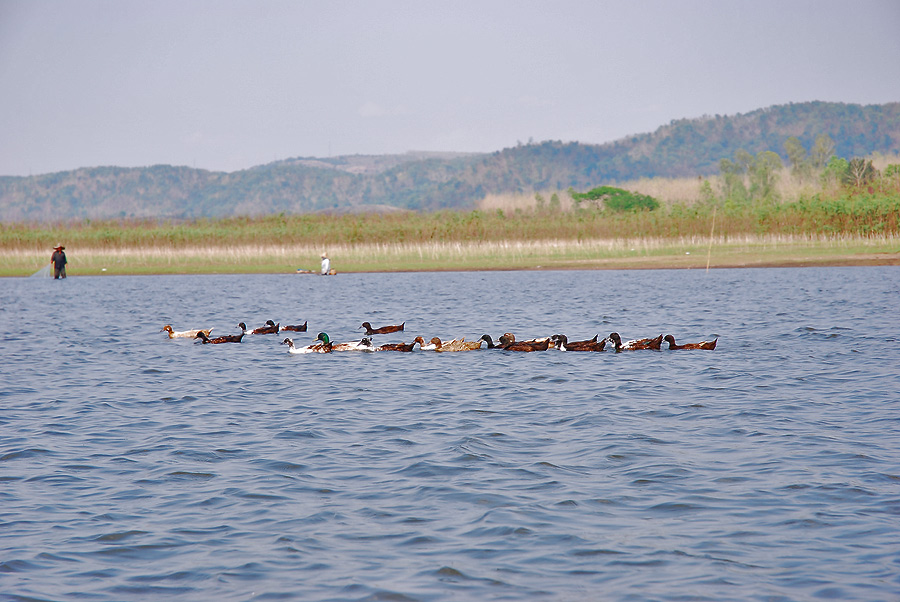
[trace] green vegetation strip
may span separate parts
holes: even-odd
[[[656,209],[620,212],[580,207],[570,211],[552,210],[407,212],[399,214],[336,215],[307,214],[183,222],[161,221],[85,221],[62,225],[0,224],[0,276],[27,276],[47,264],[54,245],[66,245],[71,274],[215,273],[224,272],[293,272],[300,268],[316,271],[320,252],[327,250],[337,271],[359,271],[607,268],[634,267],[706,267],[708,257],[710,267],[738,265],[784,265],[836,263],[895,263],[900,249],[900,191],[851,193],[805,197],[791,203],[733,203],[726,201],[688,204],[672,203]]]

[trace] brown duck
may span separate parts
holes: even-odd
[[[211,338],[203,331],[199,331],[195,338],[200,339],[203,344],[211,344],[234,343],[240,343],[244,335],[243,333],[236,335],[225,335],[213,338]]]
[[[417,342],[421,347],[425,344],[424,340],[421,336],[417,336],[411,343],[393,343],[383,344],[375,348],[378,351],[389,351],[408,352],[412,352]]]
[[[280,327],[280,325],[271,320],[267,320],[265,326],[253,329],[251,334],[278,334]]]
[[[702,341],[698,343],[690,343],[679,345],[677,345],[673,335],[669,334],[664,337],[664,340],[669,343],[668,349],[673,350],[713,350],[716,348],[717,338],[710,341]]]
[[[551,340],[555,342],[555,346],[562,351],[581,351],[600,352],[604,351],[607,339],[598,341],[599,335],[595,335],[592,339],[580,341],[569,342],[566,336],[561,334],[551,336]]]
[[[627,341],[623,343],[620,336],[617,332],[613,332],[608,336],[608,340],[614,344],[616,352],[635,350],[660,350],[663,338],[662,334],[654,338],[647,338]]]
[[[504,333],[499,339],[500,344],[499,348],[506,350],[513,351],[529,352],[536,351],[543,351],[550,348],[551,341],[549,337],[538,339],[534,339],[526,341],[516,341],[515,336],[511,333]]]
[[[395,332],[404,331],[405,326],[405,322],[399,325],[390,325],[377,328],[373,328],[369,322],[363,322],[359,328],[365,328],[367,337],[377,334],[386,334]]]
[[[306,332],[307,328],[308,321],[306,321],[302,324],[298,325],[288,325],[280,326],[281,331]]]

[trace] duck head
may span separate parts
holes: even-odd
[[[329,337],[326,333],[322,332],[320,332],[315,339],[327,345],[331,342]]]
[[[282,342],[281,344],[284,345],[288,345],[289,347],[293,347],[293,340],[290,338],[285,338]]]
[[[617,352],[621,350],[622,346],[621,336],[616,332],[612,332],[607,338],[606,340],[614,345]]]
[[[515,337],[512,333],[508,332],[500,336],[499,340],[500,344],[505,345],[511,344],[516,341]]]

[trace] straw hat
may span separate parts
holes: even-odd
[[[321,255],[321,259],[322,257],[323,259],[328,257],[327,252],[323,252]]]
[[[54,250],[63,250],[66,248],[61,244],[55,247],[54,246]]]

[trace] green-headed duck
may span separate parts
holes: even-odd
[[[296,347],[292,339],[290,338],[285,338],[281,343],[289,346],[289,353],[295,354],[318,353],[328,353],[332,352],[332,344],[328,335],[323,332],[319,332],[315,340],[318,341],[305,347]]]

